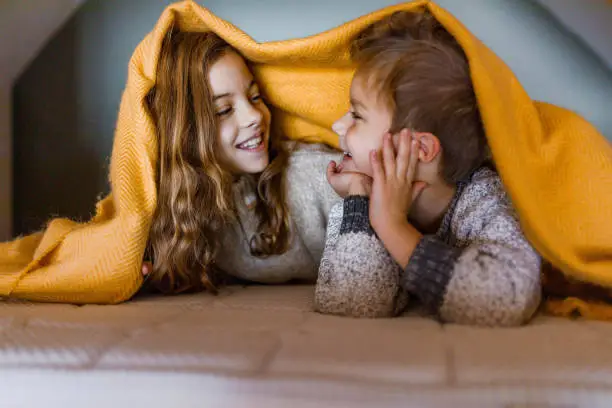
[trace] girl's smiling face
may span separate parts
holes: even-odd
[[[268,151],[271,115],[269,110],[263,101],[258,87],[243,58],[234,52],[227,52],[211,65],[208,78],[214,101],[215,113],[218,119],[219,129],[218,145],[222,153],[223,162],[236,174],[261,173],[269,163],[269,155]]]

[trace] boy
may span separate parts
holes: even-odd
[[[414,296],[443,321],[474,325],[509,326],[525,323],[536,310],[540,299],[540,258],[524,237],[501,180],[490,164],[490,155],[471,81],[467,58],[453,37],[428,13],[398,12],[374,24],[362,32],[355,41],[352,56],[358,67],[351,86],[351,111],[334,125],[346,154],[341,164],[329,163],[328,181],[344,201],[331,211],[326,244],[315,293],[315,307],[319,312],[362,317],[394,316],[406,306],[408,295]]]

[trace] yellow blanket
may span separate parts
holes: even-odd
[[[112,154],[110,174],[112,193],[97,204],[95,217],[83,225],[64,219],[52,220],[44,232],[0,244],[0,295],[39,301],[82,303],[118,303],[131,297],[141,284],[140,266],[156,201],[154,173],[157,150],[152,121],[145,108],[144,97],[155,82],[156,64],[163,35],[174,21],[184,30],[213,30],[253,61],[257,78],[273,106],[276,123],[289,138],[338,144],[329,126],[348,108],[348,92],[352,71],[347,49],[349,39],[366,25],[397,10],[427,7],[462,45],[469,59],[475,88],[488,138],[502,178],[517,209],[526,234],[537,250],[567,275],[579,280],[612,288],[612,147],[592,126],[576,114],[552,105],[532,101],[507,66],[450,14],[433,3],[423,0],[383,9],[326,32],[308,38],[259,44],[235,27],[194,3],[187,1],[168,6],[154,29],[139,45],[131,58],[126,89],[122,98]],[[609,316],[609,309],[571,299],[549,304],[549,312],[565,314],[579,307],[583,315],[595,318]]]

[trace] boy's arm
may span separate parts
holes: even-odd
[[[332,208],[329,218],[326,242],[315,291],[315,308],[317,312],[358,317],[387,317],[396,315],[402,311],[407,302],[407,297],[400,285],[401,268],[390,256],[371,228],[368,215],[368,198],[361,196],[350,196]]]
[[[404,288],[419,298],[431,311],[438,314],[443,321],[465,324],[489,326],[511,326],[523,324],[529,320],[539,305],[541,291],[540,278],[541,259],[525,238],[516,219],[504,205],[492,212],[490,207],[479,215],[476,210],[465,216],[470,219],[463,222],[473,228],[471,242],[464,248],[452,247],[434,236],[424,236],[417,245],[406,267],[402,281]]]

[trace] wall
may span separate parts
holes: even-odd
[[[581,40],[585,42],[612,69],[612,1],[608,0],[588,0],[588,2],[571,0],[536,0],[557,18]]]
[[[108,162],[119,101],[125,81],[127,63],[135,46],[153,26],[161,11],[170,0],[88,0],[56,35],[18,80],[14,92],[15,114],[15,232],[22,233],[40,228],[50,215],[68,216],[79,219],[88,219],[98,196],[108,191],[107,176]],[[612,74],[607,66],[577,38],[570,33],[537,2],[529,0],[438,0],[509,64],[532,97],[562,105],[581,113],[612,138],[612,118],[607,107],[612,106]],[[328,29],[365,13],[401,1],[387,0],[355,0],[349,3],[339,0],[268,0],[264,3],[250,0],[200,0],[199,2],[240,27],[260,42],[306,36]]]
[[[119,101],[125,83],[128,61],[135,47],[152,27],[164,8],[170,1],[132,0],[92,0],[83,4],[46,46],[16,82],[13,95],[15,139],[14,148],[14,171],[15,175],[14,196],[15,209],[14,229],[15,233],[27,233],[41,228],[50,216],[66,216],[80,220],[87,220],[94,208],[94,203],[98,196],[108,191],[107,174]]]
[[[11,102],[11,88],[13,83],[26,66],[48,40],[50,36],[84,0],[3,0],[0,4],[0,241],[8,239],[11,235],[12,205],[12,142],[11,117],[12,113]]]
[[[13,215],[12,202],[12,179],[13,175],[12,168],[12,158],[11,111],[10,84],[6,79],[0,79],[0,242],[10,238],[12,233],[12,219]],[[3,78],[2,72],[0,78]]]
[[[508,64],[524,87],[533,99],[554,103],[577,112],[594,124],[607,138],[612,140],[612,118],[607,107],[612,106],[612,72],[602,59],[591,50],[559,21],[537,2],[525,0],[473,0],[458,2],[454,0],[439,0],[438,3],[445,7],[464,23],[471,31],[490,47]],[[594,14],[599,12],[599,7],[593,7],[596,3],[589,0],[581,2],[584,8]],[[474,12],[475,6],[480,12]]]

